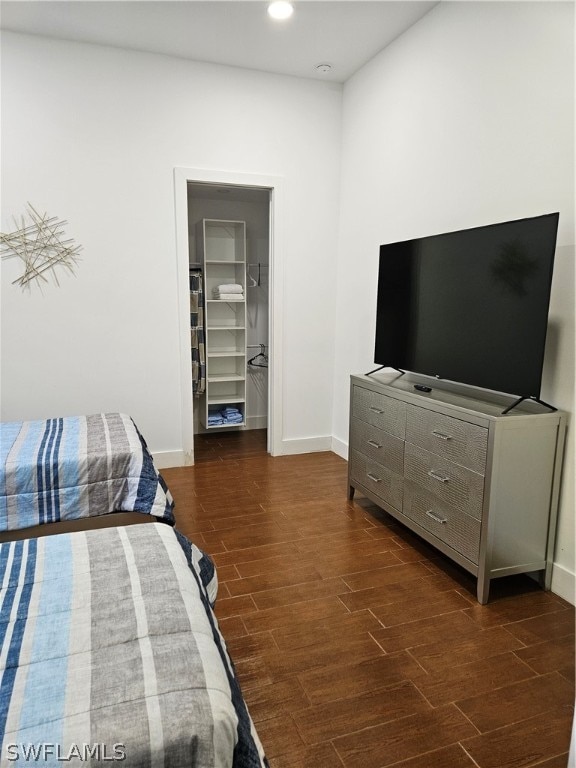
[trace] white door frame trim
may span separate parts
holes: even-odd
[[[269,336],[268,423],[268,451],[274,456],[282,454],[282,415],[283,411],[282,384],[282,292],[283,280],[282,239],[281,235],[284,216],[283,177],[238,172],[182,167],[175,167],[174,173],[177,273],[180,361],[182,447],[185,465],[194,463],[193,409],[192,380],[190,354],[189,276],[188,212],[187,182],[234,185],[246,187],[257,187],[270,190]]]

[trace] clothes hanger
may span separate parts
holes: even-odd
[[[251,282],[249,283],[247,287],[256,287],[260,284],[251,276],[249,266],[247,272],[247,277]]]
[[[247,364],[253,367],[257,367],[268,368],[268,358],[265,353],[266,345],[264,344],[260,344],[261,351],[249,360],[248,359]],[[259,359],[262,358],[262,360]]]
[[[262,271],[268,269],[269,264],[258,262],[256,263],[247,263],[247,276],[252,282],[249,287],[259,287],[263,285],[262,278]],[[250,267],[257,267],[257,280],[250,274]]]

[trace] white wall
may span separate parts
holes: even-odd
[[[334,420],[333,429],[335,451],[346,453],[349,374],[373,369],[373,356],[378,248],[381,243],[560,210],[560,223],[551,308],[553,329],[547,351],[541,398],[573,413],[574,405],[574,9],[571,3],[503,3],[443,2],[348,81],[344,88],[341,216],[339,237]],[[553,588],[574,602],[574,436],[571,428],[565,466]]]
[[[22,212],[26,202],[69,221],[65,231],[85,248],[76,278],[63,277],[60,287],[24,293],[10,282],[20,273],[14,260],[2,263],[2,419],[12,420],[118,409],[132,415],[155,453],[182,449],[174,194],[174,167],[205,168],[283,177],[283,329],[283,438],[290,444],[295,437],[330,439],[334,336],[331,324],[317,323],[317,318],[335,315],[335,254],[340,155],[341,87],[333,84],[195,63],[162,56],[8,33],[2,36],[2,232],[13,229],[11,217]]]

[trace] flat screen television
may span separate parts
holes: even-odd
[[[384,366],[538,400],[540,392],[559,213],[544,215],[383,245],[380,250],[375,348],[375,363]]]

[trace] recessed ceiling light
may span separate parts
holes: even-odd
[[[293,12],[293,8],[292,4],[286,0],[276,0],[268,5],[268,13],[273,19],[283,20],[289,18]]]
[[[326,73],[332,70],[332,65],[327,63],[321,63],[316,66],[316,70],[321,73]]]

